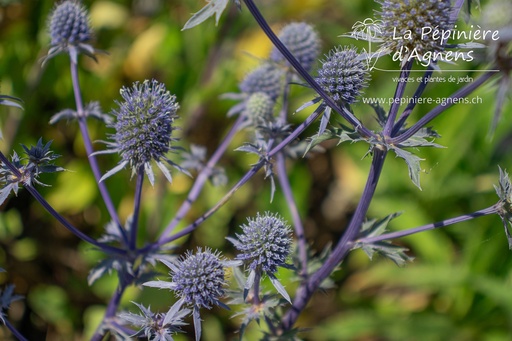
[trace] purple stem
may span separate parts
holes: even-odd
[[[445,105],[440,104],[433,109],[419,120],[412,126],[399,136],[390,139],[388,143],[396,145],[401,143],[407,140],[415,134],[427,124],[438,116],[460,99],[464,98],[470,94],[494,75],[496,73],[489,71],[484,74],[472,83],[466,85],[458,90],[453,94],[449,97]]]
[[[431,67],[425,73],[422,79],[422,81],[418,86],[413,96],[413,100],[407,106],[399,118],[397,122],[393,128],[391,135],[393,137],[398,133],[405,123],[405,122],[415,107],[417,103],[417,99],[421,97],[428,84],[428,80],[432,76],[433,70]]]
[[[313,88],[329,107],[333,109],[345,119],[357,130],[365,137],[375,137],[375,134],[362,125],[360,121],[348,110],[344,107],[340,108],[315,80],[309,74],[274,33],[252,0],[244,0],[245,3],[255,20],[274,45],[283,55],[296,71]]]
[[[182,219],[183,219],[199,196],[204,185],[207,181],[212,169],[217,163],[224,153],[235,135],[238,131],[244,119],[244,115],[239,115],[238,119],[211,157],[205,166],[199,173],[186,199],[182,204],[175,216],[162,233],[159,239],[161,240],[165,238],[165,236],[171,233]]]
[[[70,223],[53,208],[40,194],[31,184],[23,182],[23,184],[27,190],[50,214],[66,228],[71,232],[81,239],[107,252],[114,253],[123,254],[127,253],[125,251],[108,245],[97,242],[96,240],[88,236],[79,230]],[[20,179],[22,176],[21,172],[14,166],[2,152],[0,152],[0,161],[7,166],[16,178]]]
[[[8,319],[4,316],[4,321],[5,325],[11,332],[19,341],[29,341],[12,325]]]
[[[276,162],[278,179],[282,190],[287,202],[288,207],[294,224],[294,228],[297,239],[297,243],[300,264],[301,262],[302,272],[298,275],[306,277],[307,275],[307,258],[306,239],[302,222],[292,191],[286,171],[285,157],[283,153],[278,153],[276,157]]]
[[[95,246],[108,253],[126,254],[126,251],[106,244],[101,243],[90,237],[79,230],[66,220],[66,219],[53,209],[53,208],[41,195],[32,185],[24,183],[24,185],[27,190],[48,212],[67,229],[72,233],[84,241],[89,243]]]
[[[90,165],[100,192],[108,212],[112,220],[114,220],[121,234],[127,243],[127,237],[126,232],[122,225],[109,193],[104,182],[100,182],[101,174],[96,158],[93,154],[94,150],[92,144],[88,131],[84,111],[83,101],[81,95],[80,87],[77,64],[70,58],[70,65],[72,82],[78,117],[78,121],[84,144]]]
[[[447,226],[469,220],[479,217],[498,213],[498,205],[493,205],[493,206],[468,214],[434,223],[429,224],[418,227],[396,232],[389,233],[383,234],[379,236],[363,238],[357,240],[356,243],[366,244],[370,243],[374,243],[386,240],[393,239],[406,236],[425,231]]]
[[[130,229],[130,233],[129,246],[130,250],[136,250],[137,233],[138,229],[141,201],[142,191],[144,179],[144,173],[143,166],[138,168],[137,176],[135,193],[134,204],[134,208],[131,225]]]
[[[125,290],[126,286],[122,285],[119,285],[111,299],[107,307],[105,315],[102,321],[104,322],[111,318],[115,316],[120,302],[123,294]],[[101,341],[104,335],[102,325],[100,325],[93,336],[92,335],[91,341]]]
[[[396,88],[394,96],[394,100],[391,105],[387,120],[383,132],[384,136],[391,136],[392,131],[400,105],[401,100],[405,91],[407,83],[406,81],[399,81]],[[412,66],[413,60],[409,60],[403,67],[400,73],[400,79],[407,79],[410,73]]]
[[[255,175],[264,164],[263,162],[260,162],[252,167],[216,205],[197,219],[192,223],[179,232],[171,236],[164,238],[160,238],[156,243],[148,245],[144,250],[150,248],[150,249],[157,248],[167,243],[169,243],[186,235],[194,231],[197,227],[214,213],[229,200],[234,193],[248,181],[251,177]],[[321,111],[317,110],[312,114],[302,123],[286,138],[268,153],[268,158],[270,158],[287,146],[291,141],[295,139],[320,115]]]
[[[289,330],[294,324],[301,312],[306,306],[313,294],[319,287],[323,280],[327,278],[348,254],[364,220],[371,201],[375,192],[387,153],[386,151],[375,148],[372,163],[367,181],[360,201],[346,231],[329,257],[319,270],[312,275],[307,282],[301,285],[298,290],[292,306],[285,314],[282,319],[284,329]]]
[[[252,302],[254,306],[258,306],[261,302],[260,297],[260,289],[261,275],[261,271],[260,269],[256,269],[255,272],[256,272],[254,281],[253,294],[253,302]]]

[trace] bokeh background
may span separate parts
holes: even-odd
[[[354,251],[333,276],[337,288],[316,294],[298,324],[311,330],[301,336],[308,340],[512,340],[512,259],[500,219],[492,216],[404,238],[396,242],[409,248],[416,261],[402,268],[383,258],[370,261],[362,251]],[[217,27],[212,19],[197,28],[182,32],[183,24],[206,3],[199,0],[159,0],[107,1],[84,1],[89,9],[97,48],[109,53],[98,55],[99,63],[80,57],[80,79],[85,101],[99,101],[105,113],[113,109],[121,86],[153,77],[165,83],[180,101],[181,146],[187,149],[191,143],[205,145],[211,154],[233,120],[225,115],[234,102],[218,98],[221,94],[238,91],[238,82],[269,53],[271,46],[246,9],[239,13],[233,7],[224,13]],[[74,122],[47,125],[52,114],[74,106],[68,58],[62,54],[41,67],[41,59],[48,50],[47,18],[54,1],[2,1],[0,9],[0,93],[23,98],[25,111],[0,107],[0,118],[4,139],[0,145],[3,153],[21,152],[21,144],[35,144],[39,138],[53,141],[53,149],[62,156],[57,163],[70,171],[41,178],[52,187],[39,187],[49,203],[90,236],[100,236],[109,218],[89,169],[78,128]],[[8,313],[10,319],[29,340],[88,340],[97,326],[118,280],[114,274],[87,286],[87,271],[103,257],[54,221],[23,189],[0,208],[0,266],[8,271],[0,275],[1,284],[15,283],[17,292],[26,298],[14,304]],[[390,156],[368,215],[378,218],[397,211],[404,213],[389,226],[395,231],[449,218],[489,206],[498,201],[492,185],[498,182],[498,165],[511,169],[511,104],[507,102],[500,125],[492,138],[488,136],[497,89],[490,83],[474,93],[483,98],[483,104],[455,106],[432,123],[446,149],[422,150],[421,192],[410,182],[405,162]],[[368,146],[361,144],[335,146],[327,143],[325,152],[289,163],[289,175],[312,249],[319,251],[339,239],[359,199],[371,160],[362,158]],[[275,30],[292,21],[305,21],[314,25],[321,37],[323,54],[338,45],[354,44],[362,48],[366,44],[338,36],[348,33],[355,22],[373,16],[379,5],[371,0],[345,1],[338,0],[256,1]],[[224,239],[258,211],[272,210],[291,220],[280,190],[270,204],[270,185],[260,173],[218,212],[190,236],[179,241],[179,252],[201,245],[222,250],[227,257],[233,257],[233,249]],[[172,186],[160,178],[155,187],[144,187],[141,244],[156,237],[186,195],[193,179],[175,173]],[[215,309],[204,314],[203,340],[236,339],[239,320],[231,318],[232,313]],[[141,302],[155,310],[166,311],[174,299],[169,293],[151,289],[130,288],[123,297],[122,308],[136,311],[130,301]],[[123,220],[131,213],[134,184],[126,170],[106,181]],[[256,160],[252,157],[233,150],[251,137],[246,132],[237,135],[222,162],[232,185]],[[229,188],[208,185],[182,225],[188,224],[216,202]],[[395,85],[392,73],[374,72],[365,97],[392,97]],[[292,111],[314,96],[306,87],[293,86],[291,106]],[[376,128],[372,109],[361,102],[352,106],[357,116],[371,127]],[[446,97],[456,89],[455,83],[428,87],[425,96]],[[102,140],[110,131],[94,120],[89,125],[93,140]],[[117,164],[117,156],[99,156],[104,172]],[[285,270],[279,275],[291,293],[296,285]],[[250,325],[245,339],[256,340],[261,336],[256,325]],[[434,106],[422,105],[413,114],[415,120]],[[289,117],[296,124],[309,115],[307,110]],[[0,339],[10,340],[10,334],[0,327]],[[382,68],[396,68],[390,60],[382,60]],[[467,67],[477,69],[486,67],[473,63]],[[305,136],[314,134],[316,127],[310,128]],[[188,340],[182,334],[176,340]]]

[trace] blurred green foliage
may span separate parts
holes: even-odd
[[[316,295],[298,322],[301,327],[315,327],[302,337],[312,340],[510,340],[512,336],[512,259],[499,217],[487,217],[397,240],[410,249],[416,260],[402,269],[385,260],[369,261],[361,251],[353,252],[335,275],[337,289]],[[182,147],[192,143],[206,145],[211,154],[227,129],[225,114],[233,102],[218,99],[220,94],[237,91],[237,83],[270,51],[270,44],[246,10],[239,13],[233,8],[224,14],[217,28],[212,19],[196,28],[181,33],[182,26],[204,1],[164,0],[86,1],[96,35],[96,47],[109,53],[98,56],[99,64],[84,58],[80,59],[80,79],[85,101],[98,100],[106,113],[113,107],[121,86],[152,77],[162,80],[180,101]],[[0,71],[1,93],[23,98],[25,111],[1,107],[2,152],[9,153],[44,137],[62,157],[57,161],[70,172],[48,176],[42,180],[54,187],[40,189],[48,200],[74,224],[92,236],[99,236],[109,217],[99,197],[76,124],[63,122],[49,127],[49,118],[62,109],[74,107],[68,59],[60,55],[41,68],[40,59],[45,55],[49,39],[46,32],[46,18],[53,5],[53,1],[3,1],[0,8]],[[85,340],[94,332],[116,283],[116,275],[100,280],[90,289],[86,281],[88,269],[103,257],[68,233],[23,191],[6,203],[0,215],[0,265],[8,271],[0,276],[2,283],[12,282],[26,300],[13,306],[10,315],[15,325],[31,340]],[[512,164],[510,119],[511,103],[504,108],[505,115],[492,140],[487,135],[492,116],[495,88],[487,85],[475,94],[483,98],[483,104],[454,106],[432,124],[442,137],[437,142],[449,148],[420,151],[425,171],[421,176],[422,192],[410,182],[405,165],[401,159],[389,158],[369,213],[376,218],[401,210],[404,214],[390,225],[397,230],[437,221],[486,207],[497,201],[492,185],[498,181],[498,164],[507,169]],[[369,166],[369,159],[362,159],[366,145],[344,145],[293,163],[289,168],[290,178],[311,245],[318,250],[339,238],[359,198]],[[347,33],[355,22],[372,16],[378,5],[370,0],[348,1],[337,0],[277,1],[257,1],[275,30],[294,20],[313,23],[322,37],[324,52],[339,44],[360,44],[338,36]],[[200,245],[222,249],[227,256],[234,253],[224,238],[257,211],[273,210],[290,219],[285,200],[279,191],[271,204],[269,185],[260,174],[236,194],[232,200],[188,238],[180,240],[182,250]],[[154,239],[184,198],[193,181],[185,176],[176,175],[172,186],[161,180],[155,188],[145,187],[140,242]],[[230,319],[230,312],[214,310],[203,321],[204,340],[234,339],[238,321]],[[123,220],[131,213],[134,186],[127,171],[106,181]],[[122,308],[134,309],[129,300],[138,300],[158,311],[168,309],[172,295],[157,290],[132,288],[124,295]],[[248,137],[238,136],[222,161],[233,184],[255,160],[233,150]],[[218,201],[224,192],[209,185],[181,226],[189,223]],[[393,97],[394,87],[389,73],[375,72],[366,97]],[[452,83],[428,88],[424,96],[446,97],[458,87]],[[292,110],[313,97],[307,88],[293,88]],[[373,126],[373,110],[360,102],[353,107],[357,117]],[[92,139],[103,139],[108,130],[95,121],[89,122]],[[104,171],[117,163],[115,157],[99,157]],[[247,340],[256,340],[260,334],[253,324],[247,332]],[[426,105],[416,109],[412,119],[416,119],[433,107]],[[287,288],[295,288],[285,271],[280,274]],[[308,113],[289,116],[294,123],[300,122]]]

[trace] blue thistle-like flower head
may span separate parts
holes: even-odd
[[[274,102],[279,97],[282,92],[284,85],[284,71],[280,68],[270,63],[265,63],[248,74],[240,84],[240,90],[244,93],[248,95],[260,92],[266,93]]]
[[[309,71],[317,59],[320,51],[320,40],[317,33],[311,25],[303,22],[298,22],[294,23],[291,23],[283,27],[278,37],[305,69]],[[270,59],[276,62],[286,62],[284,57],[277,48],[273,47],[270,55]]]
[[[91,40],[91,32],[89,24],[88,14],[83,5],[76,1],[64,1],[56,6],[50,18],[49,27],[51,39],[51,45],[63,45],[85,43]]]
[[[241,253],[235,258],[247,264],[251,270],[260,269],[272,276],[277,271],[277,267],[286,265],[285,263],[290,253],[291,249],[292,240],[290,236],[291,231],[289,226],[284,219],[277,214],[272,214],[267,212],[263,215],[257,214],[256,218],[248,218],[247,224],[241,226],[244,233],[236,235],[239,240],[229,239]]]
[[[175,129],[173,121],[178,117],[176,113],[179,107],[175,96],[170,94],[163,83],[153,80],[146,80],[142,83],[136,82],[129,88],[124,87],[119,91],[124,101],[116,102],[120,108],[112,110],[112,114],[116,117],[116,121],[108,126],[115,128],[115,133],[111,135],[113,142],[106,142],[110,149],[96,154],[119,152],[122,159],[116,167],[103,176],[102,180],[121,170],[128,165],[132,170],[132,176],[143,167],[151,183],[154,184],[154,177],[150,161],[154,161],[171,183],[171,174],[162,162],[162,160],[175,167],[180,168],[167,158],[166,154],[174,148],[170,144],[178,139],[172,136]]]
[[[200,247],[195,254],[188,252],[171,270],[171,275],[174,286],[173,290],[184,299],[185,304],[198,308],[205,308],[209,309],[214,305],[220,305],[219,299],[224,296],[225,277],[224,265],[220,258],[218,252],[213,253],[208,248],[202,251]]]
[[[245,113],[250,122],[252,122],[255,126],[263,122],[272,122],[274,118],[273,113],[275,102],[271,99],[269,95],[263,92],[256,92],[249,97],[247,101],[246,106]]]
[[[415,51],[415,54],[422,55],[427,52],[432,52],[441,51],[446,42],[442,42],[440,38],[435,40],[433,35],[426,35],[422,38],[422,30],[434,29],[442,31],[446,31],[452,29],[452,24],[450,20],[451,12],[451,0],[377,0],[381,5],[381,9],[378,13],[382,21],[381,32],[381,37],[383,40],[382,48],[392,52],[401,51],[404,56],[408,56]]]
[[[95,49],[87,43],[91,42],[92,34],[89,22],[88,13],[84,6],[77,0],[67,0],[59,3],[55,7],[49,18],[48,25],[51,41],[51,47],[45,61],[61,52],[68,52],[73,61],[76,62],[78,53],[81,52],[95,59],[94,55]]]
[[[369,74],[367,66],[354,48],[345,47],[345,48],[338,47],[330,51],[326,58],[322,63],[322,67],[318,71],[318,76],[316,80],[323,88],[339,105],[350,104],[354,103],[362,93],[363,88],[367,86],[367,82],[369,78]]]

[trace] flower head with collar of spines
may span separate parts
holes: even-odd
[[[79,0],[65,0],[55,5],[48,21],[48,28],[51,39],[50,48],[47,55],[42,62],[44,62],[62,52],[68,52],[73,62],[77,62],[78,53],[83,53],[96,60],[94,53],[97,51],[89,44],[92,38],[92,32],[90,26],[88,12]]]
[[[192,308],[192,312],[196,336],[196,340],[200,340],[201,330],[201,323],[199,312],[201,308],[211,309],[214,305],[229,309],[220,299],[224,296],[226,283],[225,278],[225,267],[239,264],[236,262],[230,262],[221,258],[219,252],[213,252],[208,248],[203,250],[199,247],[195,253],[189,251],[182,257],[175,262],[170,262],[162,259],[161,261],[170,269],[171,282],[163,281],[152,281],[144,283],[145,286],[172,290],[180,298],[171,309],[180,310],[183,305]]]
[[[136,81],[131,88],[123,87],[120,91],[123,101],[117,102],[118,108],[111,111],[116,120],[108,126],[115,128],[115,133],[110,135],[112,141],[106,142],[108,149],[104,151],[96,152],[96,154],[119,153],[121,160],[118,165],[104,175],[101,180],[105,179],[127,166],[131,168],[132,176],[143,169],[153,186],[154,182],[154,175],[151,164],[153,160],[171,183],[172,181],[171,175],[164,162],[182,171],[185,171],[167,158],[166,154],[175,149],[172,144],[178,139],[172,136],[176,128],[174,124],[178,117],[177,112],[179,105],[176,101],[176,97],[167,90],[164,84],[154,80],[144,80],[143,84]]]

